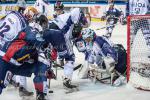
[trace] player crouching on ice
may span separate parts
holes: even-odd
[[[0,95],[2,92],[3,88],[5,88],[9,83],[13,75],[19,75],[24,76],[31,77],[32,73],[36,74],[33,80],[37,96],[36,95],[37,100],[46,100],[45,97],[48,88],[47,85],[47,78],[53,78],[55,77],[50,67],[48,67],[48,64],[39,58],[40,50],[38,50],[45,46],[45,40],[49,38],[41,38],[44,37],[43,31],[48,27],[48,20],[46,16],[42,15],[38,15],[36,16],[35,17],[35,21],[34,28],[28,26],[25,28],[20,32],[18,34],[12,41],[9,41],[5,42],[4,46],[0,49]],[[52,29],[52,33],[54,32]],[[56,34],[58,33],[56,32],[55,32]]]
[[[87,72],[90,70],[89,68],[89,64],[92,70],[94,67],[92,69],[92,65],[95,64],[96,66],[95,68],[101,69],[107,71],[105,72],[111,76],[111,85],[117,86],[123,83],[120,82],[122,82],[120,78],[125,77],[121,76],[125,73],[126,69],[126,52],[124,48],[120,45],[116,45],[111,42],[106,36],[97,36],[93,29],[86,29],[82,31],[81,36],[82,34],[82,39],[80,40],[84,41],[85,49],[85,51],[83,49],[81,50],[85,52],[85,59],[87,61],[84,67],[85,67],[83,73],[84,76],[88,74]]]
[[[22,15],[21,13],[14,11],[12,11],[5,16],[1,21],[0,30],[1,31],[0,36],[1,37],[0,40],[0,47],[4,47],[2,46],[6,43],[5,42],[11,41],[18,35],[20,31],[26,27],[27,27],[30,22],[34,21],[34,16],[38,14],[39,13],[34,7],[28,6],[23,13]],[[19,95],[22,96],[29,96],[33,95],[33,92],[28,91],[27,88],[27,81],[25,76],[14,75],[10,83],[14,86],[18,86],[19,88]]]

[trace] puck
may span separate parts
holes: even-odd
[[[49,93],[53,93],[53,90],[49,90]]]

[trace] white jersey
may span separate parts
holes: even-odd
[[[42,13],[47,16],[48,13],[50,9],[49,10],[49,6],[48,2],[46,2],[43,0],[37,0],[34,5],[35,8],[41,13]]]
[[[0,42],[1,45],[5,43],[7,41],[11,41],[17,36],[19,31],[20,31],[27,26],[27,21],[25,19],[20,13],[16,12],[11,12],[11,13],[6,16],[6,17],[1,20],[0,27],[0,39],[1,37]]]
[[[71,33],[72,35],[72,29],[73,31],[74,24],[78,23],[78,22],[80,18],[80,9],[78,8],[74,8],[71,12],[59,15],[60,16],[56,16],[58,17],[56,18],[51,22],[54,22],[61,30],[66,24],[67,26],[68,21],[69,23],[72,22],[72,24],[68,32],[66,33],[72,37]]]
[[[148,13],[149,11],[149,9],[150,5],[149,0],[129,0],[129,11],[130,15],[144,15]]]
[[[67,23],[68,18],[69,20],[70,14],[71,13],[64,13],[66,14],[62,14],[56,17],[53,21],[61,30]]]
[[[75,24],[78,23],[80,16],[80,9],[78,8],[74,8],[74,9],[69,12],[70,13],[65,13],[58,16],[57,15],[57,19],[56,17],[53,22],[61,29],[67,24],[67,21],[72,21],[74,25]]]
[[[62,14],[56,17],[52,22],[53,22],[60,28],[58,29],[63,29],[66,24],[67,26],[67,23],[72,23],[72,26],[71,24],[70,28],[64,36],[66,40],[67,47],[71,55],[73,52],[73,47],[71,39],[72,37],[72,31],[74,27],[74,24],[78,23],[80,19],[80,15],[81,17],[80,13],[80,9],[79,8],[75,8],[73,9],[68,13]]]
[[[70,13],[64,13],[66,14],[62,14],[58,16],[58,17],[53,20],[53,22],[60,28],[58,29],[62,29],[66,24],[67,26],[67,21],[70,20],[71,16],[70,18]],[[71,41],[72,35],[72,31],[74,26],[73,23],[70,27],[70,28],[65,35],[64,35],[67,46],[67,50],[68,49],[70,54],[74,53],[73,52],[73,46]]]

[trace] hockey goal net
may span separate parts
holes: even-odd
[[[148,90],[150,90],[150,47],[147,46],[148,42],[150,46],[150,15],[138,15],[136,16],[129,16],[128,19],[128,47],[127,54],[128,52],[127,67],[127,77],[128,83],[133,85],[135,87],[139,89]]]

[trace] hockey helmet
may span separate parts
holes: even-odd
[[[95,31],[89,28],[85,29],[81,32],[81,33],[83,40],[89,39],[92,40],[94,39],[96,35]]]
[[[72,37],[74,38],[78,38],[80,36],[82,29],[82,27],[80,23],[78,24],[74,24],[74,27],[72,31]]]
[[[25,9],[24,14],[24,16],[29,20],[33,19],[34,17],[35,16],[39,13],[37,9],[31,6],[29,6]]]
[[[63,10],[64,8],[64,6],[62,2],[61,1],[57,1],[54,6],[54,10]]]
[[[48,28],[48,18],[44,15],[42,14],[38,14],[35,19],[35,22],[39,24],[42,28],[44,30]]]
[[[110,9],[113,9],[114,5],[114,1],[108,3]]]

